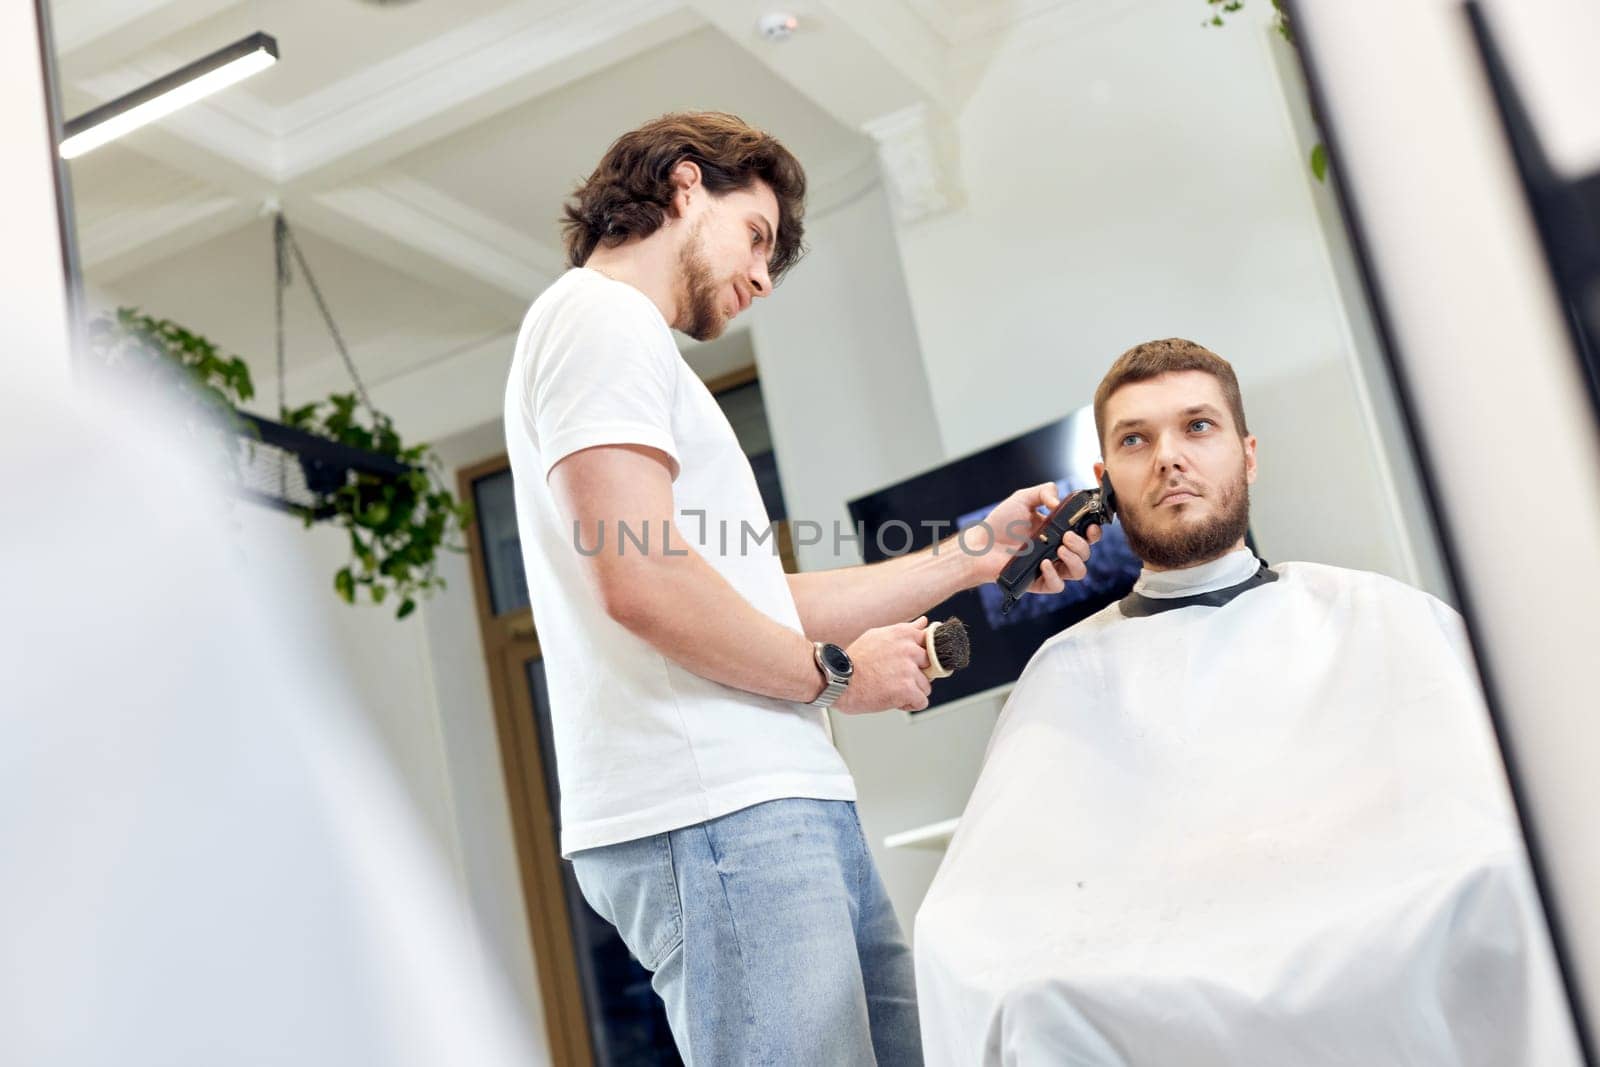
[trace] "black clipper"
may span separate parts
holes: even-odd
[[[1027,548],[1009,562],[996,581],[1005,595],[1000,612],[1007,614],[1038,576],[1043,562],[1056,556],[1068,531],[1083,537],[1090,525],[1108,525],[1116,515],[1115,496],[1107,475],[1102,475],[1099,488],[1078,491],[1072,494],[1044,519]]]

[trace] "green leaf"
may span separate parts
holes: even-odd
[[[1319,142],[1312,149],[1310,155],[1310,166],[1314,175],[1319,182],[1325,182],[1328,169],[1328,157],[1325,145]]]
[[[354,604],[355,584],[355,579],[349,567],[343,567],[336,573],[334,583],[337,594],[347,603]]]
[[[408,597],[402,601],[397,610],[396,615],[396,619],[402,619],[408,616],[415,610],[416,604],[413,599]]]

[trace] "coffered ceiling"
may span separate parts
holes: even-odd
[[[808,168],[813,216],[883,180],[907,224],[960,200],[953,122],[986,42],[1067,3],[1056,0],[873,0],[762,5],[743,0],[404,0],[53,0],[51,13],[65,113],[73,116],[258,29],[277,37],[281,60],[263,74],[72,162],[70,172],[81,257],[91,304],[127,303],[187,323],[250,360],[263,384],[270,380],[272,283],[269,212],[281,206],[295,228],[365,377],[388,381],[512,333],[528,303],[564,267],[556,224],[562,201],[615,135],[665,111],[695,107],[731,110],[783,138]],[[291,297],[288,355],[291,395],[339,386],[341,370],[303,292]],[[801,28],[785,42],[767,41],[756,29],[760,15],[779,8],[796,13]],[[747,357],[737,340],[702,354],[709,365]]]

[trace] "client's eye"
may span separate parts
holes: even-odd
[[[1204,432],[1213,425],[1212,420],[1206,419],[1196,419],[1190,425],[1191,432]]]
[[[1127,434],[1121,440],[1122,447],[1133,447],[1139,443],[1142,439],[1140,435],[1136,434]]]

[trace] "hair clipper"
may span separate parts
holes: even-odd
[[[1068,531],[1083,537],[1091,525],[1107,525],[1116,515],[1115,495],[1107,475],[1102,475],[1099,487],[1073,493],[1045,518],[1028,545],[1008,563],[996,581],[1004,593],[1001,614],[1008,613],[1038,576],[1043,562],[1056,556]]]

